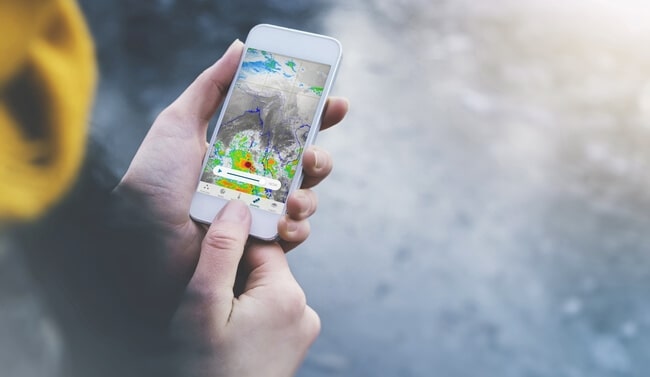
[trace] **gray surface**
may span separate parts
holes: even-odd
[[[346,51],[345,61],[336,92],[350,96],[353,110],[342,128],[323,135],[318,141],[331,150],[338,164],[330,180],[320,189],[320,211],[314,219],[314,234],[308,244],[292,257],[294,269],[323,321],[323,333],[312,351],[300,376],[400,375],[405,376],[644,376],[650,373],[648,330],[650,315],[646,292],[650,282],[648,154],[648,71],[650,61],[647,7],[582,2],[500,1],[481,6],[469,1],[441,2],[411,1],[388,7],[384,1],[368,6],[337,7],[325,22],[326,30],[341,39]]]
[[[317,139],[334,155],[337,165],[330,179],[319,187],[320,205],[310,240],[290,257],[294,271],[322,319],[323,329],[298,376],[479,376],[572,377],[645,376],[650,374],[650,306],[646,290],[650,282],[650,174],[650,77],[650,8],[641,1],[598,2],[588,1],[497,0],[486,2],[463,0],[409,0],[390,2],[376,0],[323,7],[300,1],[295,9],[268,1],[258,18],[230,3],[161,1],[133,8],[113,8],[102,2],[84,1],[98,39],[104,75],[94,120],[95,131],[114,152],[116,172],[124,170],[153,116],[236,37],[244,39],[244,29],[262,20],[329,33],[341,40],[346,54],[334,93],[349,97],[353,108],[345,122]],[[56,334],[39,315],[38,305],[27,290],[3,289],[0,299],[0,361],[18,376],[46,375],[45,365],[56,365]],[[10,262],[0,251],[1,271],[21,271]],[[142,20],[134,32],[123,23],[135,14]],[[9,288],[22,286],[5,273],[0,275]],[[42,351],[44,338],[50,339],[50,353]],[[170,23],[178,27],[155,28]]]

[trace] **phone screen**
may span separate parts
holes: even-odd
[[[239,199],[254,207],[278,214],[283,212],[291,184],[299,167],[309,132],[315,121],[314,117],[322,96],[324,87],[330,70],[330,65],[312,62],[257,49],[248,48],[246,52],[214,141],[210,148],[207,162],[198,187],[198,192],[226,199]]]

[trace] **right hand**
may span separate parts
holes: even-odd
[[[284,251],[278,243],[252,240],[247,244],[251,215],[247,205],[238,201],[230,201],[217,215],[203,240],[198,263],[173,322],[172,329],[180,345],[181,375],[200,376],[253,376],[282,377],[294,374],[320,331],[320,320],[314,310],[307,305],[304,293],[291,273]]]

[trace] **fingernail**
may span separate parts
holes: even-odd
[[[305,214],[309,213],[310,209],[310,205],[308,196],[301,190],[297,190],[294,194],[295,198],[296,199],[301,203],[300,208],[301,206],[301,212],[300,210],[299,216],[305,216]]]
[[[318,170],[319,168],[320,170],[320,160],[319,155],[320,153],[316,150],[314,148],[313,152],[314,156],[314,168]]]
[[[229,46],[223,54],[221,58],[219,59],[220,61],[223,57],[228,55],[231,51],[231,50],[235,49],[237,45],[242,43],[241,42],[239,39],[235,39]]]
[[[217,215],[216,220],[222,220],[238,222],[245,220],[248,215],[249,211],[248,207],[242,202],[237,200],[231,200],[221,209]]]
[[[288,220],[290,221],[287,221],[287,230],[289,233],[293,233],[293,232],[297,231],[298,227],[298,225],[296,222],[292,221]]]
[[[239,44],[243,43],[238,39],[235,39],[228,48],[228,50],[232,49]]]

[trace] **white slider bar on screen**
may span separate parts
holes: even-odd
[[[235,180],[239,182],[243,182],[270,189],[275,191],[281,188],[281,182],[277,180],[270,178],[264,177],[249,173],[224,167],[218,166],[213,169],[213,173],[218,176],[229,179]]]

